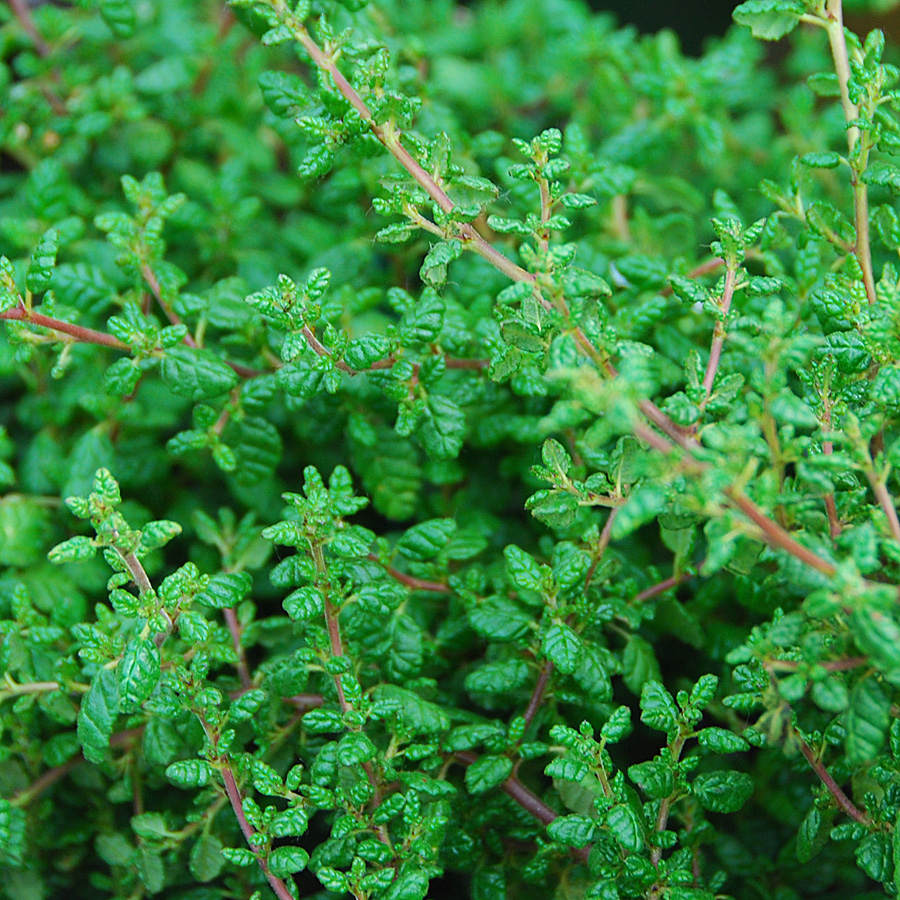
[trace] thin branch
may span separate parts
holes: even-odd
[[[700,264],[687,273],[686,277],[692,279],[698,278],[715,271],[725,264],[725,260],[720,257],[713,257],[712,259]],[[660,291],[660,296],[669,296],[674,292],[671,283]]]
[[[865,143],[857,147],[863,136],[859,128],[851,123],[859,119],[860,110],[850,97],[849,88],[851,70],[843,21],[842,0],[826,0],[826,18],[824,26],[828,35],[830,47],[838,80],[842,106],[847,124],[847,138],[851,170],[851,185],[853,190],[856,233],[855,254],[861,269],[866,293],[869,304],[875,304],[876,298],[871,250],[867,187],[860,177],[867,165],[869,148]]]
[[[666,830],[671,809],[672,795],[661,799],[655,829],[659,833]],[[669,748],[673,765],[678,762],[687,736],[679,732]],[[651,851],[651,863],[657,868],[662,858],[662,847],[655,845]]]
[[[29,36],[34,44],[36,50],[40,56],[45,57],[49,56],[51,51],[49,46],[38,30],[33,20],[27,0],[9,0],[13,12],[23,29]]]
[[[401,143],[401,135],[392,122],[378,125],[364,101],[338,68],[333,57],[323,50],[282,0],[276,0],[276,11],[292,30],[296,38],[316,65],[330,76],[338,90],[360,115],[374,135],[408,173],[444,212],[451,212],[455,204],[433,177],[422,168]],[[836,570],[832,565],[798,543],[782,528],[763,514],[742,492],[732,488],[726,495],[760,527],[767,541],[786,550],[823,573],[831,575]],[[552,304],[540,295],[535,276],[510,260],[487,242],[472,225],[462,224],[458,235],[476,252],[512,280],[531,284],[544,308],[553,308]],[[641,400],[638,405],[642,413],[674,443],[693,454],[696,444],[689,432],[679,426],[650,400]],[[572,329],[575,340],[589,358],[612,378],[617,374],[615,368],[593,345],[581,328],[576,326]],[[639,437],[663,452],[670,452],[673,445],[663,439],[657,439],[649,429],[640,432],[636,429]],[[559,311],[567,316],[568,312],[563,305]]]
[[[843,791],[830,774],[822,762],[815,755],[803,737],[799,732],[795,732],[802,754],[840,808],[856,822],[868,828],[872,827],[873,823],[866,814],[859,810]]]
[[[439,582],[430,581],[412,576],[402,572],[389,565],[385,565],[384,568],[387,574],[400,583],[414,590],[448,594],[452,592],[451,588],[446,584]],[[373,553],[369,553],[368,559],[380,563],[378,556]]]
[[[826,576],[833,576],[837,571],[835,566],[798,542],[788,531],[764,514],[746,495],[732,488],[724,492],[731,502],[759,527],[766,542],[771,546],[785,551]]]
[[[141,595],[153,591],[152,585],[144,568],[133,552],[124,553],[120,550],[118,552],[129,571],[135,584],[138,588]]]
[[[726,272],[723,292],[719,302],[720,315],[715,326],[708,365],[702,383],[705,393],[704,404],[709,400],[720,362],[726,336],[726,328],[725,321],[729,312],[734,293],[737,271],[733,265],[728,265]]]
[[[57,766],[50,768],[27,787],[20,790],[13,796],[11,803],[18,807],[26,806],[75,768],[86,761],[81,753]],[[122,731],[112,735],[109,742],[111,747],[120,746],[130,743],[140,737],[143,732],[143,726]]]
[[[693,577],[692,573],[685,572],[677,575],[674,575],[655,584],[638,593],[633,599],[632,603],[641,603],[658,595],[689,580]]]
[[[502,790],[524,809],[546,826],[556,819],[559,815],[524,785],[519,780],[515,775],[511,775],[500,786]],[[479,759],[477,755],[468,751],[457,751],[453,756],[465,765],[470,766]],[[571,851],[586,863],[590,851],[590,847],[574,848]]]
[[[545,692],[554,668],[553,662],[545,660],[542,666],[538,680],[536,683],[523,716],[526,726],[530,725],[534,718],[542,703]]]
[[[253,841],[255,834],[254,830],[248,821],[243,809],[243,801],[229,762],[226,758],[221,758],[220,763],[220,769],[229,801],[249,848],[254,855],[263,873],[279,900],[293,900],[293,896],[284,881],[273,874],[269,868],[266,860],[259,851]]]
[[[230,607],[223,609],[223,616],[231,636],[233,645],[238,658],[237,668],[242,688],[247,689],[251,686],[252,682],[246,657],[241,641],[241,629],[234,609]]]
[[[140,270],[143,277],[164,314],[172,325],[179,325],[183,324],[180,318],[163,298],[161,287],[151,267],[147,263],[143,263]],[[261,376],[264,372],[236,363],[227,360],[223,360],[235,373],[244,378],[253,378]],[[184,335],[183,342],[186,346],[193,348],[199,348],[199,344],[189,332]]]
[[[893,500],[883,479],[877,477],[874,471],[868,471],[867,475],[874,494],[882,510],[887,518],[892,535],[895,541],[900,542],[900,520]]]
[[[56,331],[73,338],[75,342],[96,344],[110,347],[118,350],[129,351],[129,346],[119,340],[112,335],[50,317],[26,308],[21,305],[0,313],[0,320],[15,321],[20,321]]]

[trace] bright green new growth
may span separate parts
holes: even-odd
[[[461,8],[446,0],[240,0],[229,6],[168,0],[29,7],[17,1],[1,9],[0,234],[0,390],[0,668],[0,896],[16,900],[47,897],[351,897],[361,900],[546,897],[663,900],[895,897],[900,886],[900,523],[895,502],[900,451],[900,165],[896,53],[876,30],[861,40],[843,27],[841,0],[749,0],[734,11],[738,26],[697,60],[683,58],[670,34],[641,39],[573,0],[512,0]],[[756,38],[785,41],[770,60]]]

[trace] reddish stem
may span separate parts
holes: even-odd
[[[220,769],[223,779],[227,795],[242,832],[251,851],[254,855],[263,873],[279,900],[293,900],[293,896],[283,881],[271,872],[265,859],[260,853],[253,842],[254,830],[248,821],[244,812],[242,798],[229,763],[227,759],[222,759]]]
[[[720,316],[716,323],[710,353],[710,357],[702,384],[705,391],[704,403],[709,399],[718,369],[726,337],[725,319],[729,313],[734,291],[736,279],[736,270],[733,265],[729,265],[726,271],[723,293],[719,303]]]
[[[50,53],[50,49],[48,44],[38,30],[33,20],[27,0],[10,0],[10,5],[17,20],[32,40],[39,55],[46,58]]]
[[[109,334],[59,320],[28,309],[23,306],[18,306],[0,313],[0,319],[10,321],[21,321],[41,327],[47,328],[70,336],[78,342],[103,345],[119,350],[130,351],[128,345]]]
[[[638,593],[633,599],[633,603],[641,603],[658,595],[692,578],[693,574],[685,572],[677,575],[674,575],[655,584]]]
[[[715,257],[708,261],[698,265],[687,274],[686,278],[696,279],[712,272],[716,270],[726,263],[723,258]],[[670,296],[673,292],[672,286],[668,285],[659,292],[663,296]]]
[[[500,786],[502,790],[524,809],[545,825],[549,825],[559,815],[524,785],[519,780],[515,775],[511,775]],[[459,751],[454,754],[455,758],[467,766],[472,765],[479,757],[470,751]],[[586,863],[590,851],[590,847],[573,848],[572,852]]]
[[[244,650],[241,644],[241,629],[234,609],[229,607],[223,610],[223,615],[227,626],[231,635],[233,645],[238,657],[237,668],[241,682],[242,688],[247,689],[251,686],[252,682]]]
[[[448,594],[452,592],[451,588],[445,584],[418,578],[399,571],[391,566],[387,565],[383,567],[389,576],[413,590],[419,590],[423,591]],[[370,553],[367,558],[376,562],[381,562],[375,553]]]
[[[803,755],[815,773],[841,809],[855,821],[868,828],[872,827],[872,822],[867,815],[860,811],[839,786],[827,770],[824,765],[815,755],[805,740],[800,734],[796,733],[800,748]]]

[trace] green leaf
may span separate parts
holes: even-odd
[[[566,846],[577,848],[586,847],[591,841],[596,825],[596,820],[580,815],[563,815],[556,818],[548,824],[547,831],[551,839]]]
[[[117,668],[118,686],[119,710],[126,714],[134,712],[150,697],[159,682],[160,674],[160,660],[159,651],[153,641],[136,637],[129,642]]]
[[[176,522],[165,520],[156,520],[148,523],[141,530],[141,537],[137,552],[139,556],[161,548],[182,532],[181,525]]]
[[[343,765],[353,765],[369,761],[375,757],[377,750],[374,744],[365,734],[354,732],[344,736],[339,743],[337,749],[337,759]]]
[[[623,679],[630,690],[634,693],[639,693],[646,682],[650,681],[658,681],[660,677],[660,668],[652,645],[639,635],[631,635],[626,643],[622,659]]]
[[[424,900],[429,888],[429,878],[425,872],[413,869],[402,873],[392,884],[384,895],[384,900]]]
[[[311,92],[301,77],[294,73],[271,71],[264,71],[259,75],[258,82],[264,101],[276,116],[287,118],[294,118],[299,116],[309,102]]]
[[[581,660],[583,651],[583,644],[577,634],[567,625],[563,623],[559,623],[552,626],[543,637],[541,647],[544,656],[561,672],[569,675],[575,672]]]
[[[439,287],[446,281],[448,264],[461,256],[463,251],[463,244],[459,241],[454,239],[449,241],[437,243],[431,247],[420,268],[420,276],[425,283],[433,287]]]
[[[457,456],[462,448],[466,429],[466,417],[458,405],[447,397],[431,394],[428,398],[419,432],[420,439],[429,457],[436,459],[451,459]]]
[[[397,544],[397,551],[408,559],[418,562],[424,562],[435,558],[449,543],[456,531],[457,527],[455,520],[449,519],[431,519],[416,525],[406,531]]]
[[[544,578],[539,565],[529,554],[514,545],[509,545],[503,550],[507,563],[507,571],[512,581],[521,589],[533,591],[539,591],[543,590]]]
[[[869,877],[878,882],[885,882],[893,879],[893,857],[891,839],[887,834],[877,832],[866,835],[856,849],[856,859],[859,866]]]
[[[445,302],[432,291],[425,291],[419,301],[404,312],[400,324],[400,341],[404,347],[419,343],[429,343],[437,340],[443,327],[445,308]]]
[[[890,699],[875,677],[871,676],[859,680],[850,692],[850,705],[846,715],[846,733],[845,744],[849,765],[857,766],[874,761],[884,744],[890,722]]]
[[[501,693],[513,691],[523,687],[529,682],[529,670],[524,661],[516,659],[499,662],[485,663],[466,675],[465,682],[466,690],[473,693]]]
[[[719,813],[728,813],[735,812],[742,808],[754,791],[754,782],[750,776],[741,772],[722,770],[712,772],[702,773],[696,777],[691,785],[691,792],[705,809]]]
[[[189,860],[189,869],[192,876],[202,883],[211,882],[219,876],[225,864],[225,860],[222,843],[216,835],[209,833],[201,833],[191,849]]]
[[[211,351],[197,347],[177,346],[167,351],[162,361],[161,372],[164,381],[172,392],[197,403],[218,396],[230,390],[238,384],[238,376],[228,365]]]
[[[479,794],[484,793],[500,785],[512,774],[513,766],[512,760],[505,756],[485,755],[480,757],[466,769],[465,780],[467,788],[471,794]]]
[[[698,744],[705,749],[719,753],[731,753],[749,750],[750,746],[742,737],[722,728],[710,727],[701,730],[697,735]]]
[[[890,614],[867,606],[860,606],[853,611],[851,618],[851,626],[854,639],[860,650],[871,658],[874,664],[884,671],[900,668],[900,626]]]
[[[59,243],[59,235],[57,229],[49,229],[41,238],[32,255],[26,275],[26,287],[33,294],[42,293],[48,290],[51,284]]]
[[[309,861],[309,853],[299,846],[281,846],[272,850],[267,859],[268,865],[273,874],[281,878],[286,878],[305,869]]]
[[[503,642],[514,640],[524,635],[533,624],[532,617],[511,601],[498,597],[489,597],[468,611],[468,618],[473,628],[480,634],[492,640]]]
[[[674,786],[674,777],[670,768],[662,760],[654,760],[630,766],[627,771],[629,778],[653,799],[662,799],[669,796],[673,792]]]
[[[166,777],[176,786],[184,789],[204,787],[211,780],[213,771],[211,766],[207,761],[198,759],[190,759],[171,763],[165,770]]]
[[[840,165],[841,159],[840,155],[833,151],[827,151],[823,152],[812,152],[804,154],[799,158],[802,164],[812,168],[835,168]]]
[[[392,345],[391,340],[384,336],[375,334],[370,334],[351,341],[345,350],[343,358],[345,363],[354,369],[360,371],[369,369],[375,362],[385,358],[389,355]]]
[[[628,803],[618,803],[610,808],[606,817],[606,824],[612,834],[625,850],[632,852],[639,852],[643,847],[644,839],[643,835],[644,827],[638,814]]]
[[[133,0],[100,0],[100,12],[103,19],[114,35],[118,38],[129,38],[134,34],[137,18],[133,4]]]
[[[799,828],[797,838],[797,858],[802,863],[806,863],[821,851],[828,842],[828,836],[827,829],[823,829],[821,813],[814,804],[809,810]]]
[[[308,621],[318,619],[324,615],[324,596],[318,588],[308,586],[294,591],[283,601],[282,605],[290,618],[296,621]]]
[[[737,7],[733,13],[734,20],[751,28],[754,37],[766,40],[777,40],[789,33],[795,28],[804,10],[802,3],[791,0],[748,0]]]
[[[650,681],[643,686],[640,699],[641,715],[641,721],[648,726],[657,730],[667,732],[674,728],[678,720],[679,714],[678,708],[671,695],[659,681]]]
[[[450,728],[450,718],[441,706],[421,698],[413,692],[392,684],[380,684],[373,693],[377,701],[389,704],[396,710],[399,718],[405,728],[414,734],[437,734]]]
[[[248,572],[221,572],[213,577],[205,589],[196,595],[196,601],[204,605],[218,609],[223,609],[235,607],[242,601],[252,586],[252,578]]]
[[[85,758],[90,762],[99,764],[105,759],[112,731],[118,712],[118,688],[116,671],[112,669],[101,668],[93,678],[89,689],[82,700],[77,719],[77,733]]]
[[[97,548],[89,537],[79,536],[69,539],[55,546],[48,554],[48,559],[55,564],[91,559],[95,556]]]

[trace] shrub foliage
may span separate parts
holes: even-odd
[[[749,0],[735,10],[736,26],[697,60],[683,57],[671,33],[642,38],[573,0],[486,0],[465,9],[448,0],[147,0],[91,0],[33,7],[19,0],[0,8],[0,319],[0,484],[0,896],[15,900],[55,897],[351,897],[362,900],[563,898],[677,900],[895,897],[900,887],[900,522],[895,501],[900,460],[899,74],[878,30],[861,39],[843,27],[841,0]]]

